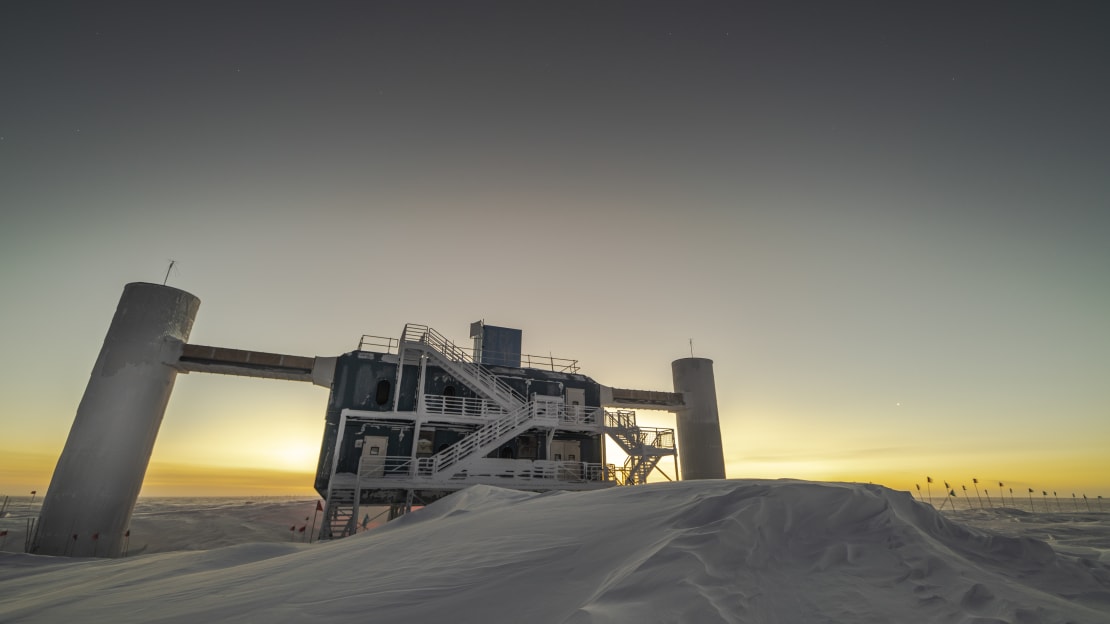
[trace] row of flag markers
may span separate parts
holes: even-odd
[[[982,493],[987,499],[987,506],[984,506],[982,496],[978,487],[979,483],[978,478],[972,478],[973,486],[980,509],[993,508],[994,505],[987,488],[982,489]],[[1003,506],[1007,505],[1005,493],[1008,489],[1012,506],[1017,506],[1013,488],[1005,488],[1004,482],[998,481],[999,495]],[[948,500],[952,499],[953,510],[955,507],[955,499],[957,495],[952,485],[944,481],[945,490],[948,494],[938,509],[943,509]],[[1042,489],[1042,496],[1045,511],[1052,511],[1051,505],[1048,499],[1048,491]],[[931,485],[933,481],[932,477],[926,475],[926,488],[930,505],[932,502]],[[1030,510],[1036,512],[1033,495],[1036,491],[1032,488],[1028,488]],[[964,497],[968,502],[968,509],[972,509],[973,507],[966,485],[961,485]],[[1065,511],[1057,492],[1053,491],[1052,493],[1056,503],[1057,511]],[[1088,512],[1094,511],[1088,497],[1085,493],[1081,495],[1085,507]],[[1075,512],[1082,511],[1079,504],[1079,498],[1076,494],[1071,493]],[[1102,505],[1103,495],[1096,496],[1099,513],[1103,510]],[[918,496],[923,503],[926,499],[922,496],[920,484],[915,484]]]
[[[304,541],[309,518],[306,515],[305,524],[297,528],[296,523],[289,528],[291,535],[291,541],[296,541],[297,535],[299,533],[301,537],[301,541]],[[314,514],[312,518],[312,527],[308,532],[308,540],[310,544],[312,542],[318,515],[323,509],[321,501],[317,500]]]

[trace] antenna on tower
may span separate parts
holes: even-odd
[[[692,358],[694,357],[693,348],[693,340],[691,337],[689,340],[690,357]]]
[[[169,260],[169,264],[163,283],[164,286],[168,282],[168,278],[176,262],[174,259]]]

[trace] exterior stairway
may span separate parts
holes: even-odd
[[[355,529],[357,510],[356,491],[350,488],[337,488],[329,491],[319,538],[323,540],[346,537],[354,533]]]
[[[605,411],[605,431],[621,448],[628,456],[624,464],[624,470],[620,473],[624,475],[623,485],[644,484],[663,456],[673,456],[675,452],[674,431],[668,428],[646,427],[637,425],[634,411],[625,410]]]
[[[535,426],[555,427],[558,423],[558,412],[554,410],[546,410],[543,403],[530,402],[521,405],[512,411],[495,420],[489,422],[433,456],[419,460],[416,473],[421,476],[442,477],[448,478],[462,469],[468,460],[483,457],[506,442]]]
[[[431,327],[406,323],[399,346],[402,351],[409,349],[418,350],[428,353],[437,359],[442,366],[458,379],[468,385],[471,389],[510,412],[525,404],[526,399],[479,363],[475,362],[470,352],[459,347]]]

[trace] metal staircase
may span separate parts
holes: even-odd
[[[416,473],[421,476],[450,476],[461,470],[467,460],[483,457],[503,444],[531,428],[538,426],[555,427],[558,423],[558,411],[544,409],[544,403],[529,402],[495,420],[489,422],[433,456],[419,460]]]
[[[358,503],[355,489],[349,488],[334,488],[329,491],[319,538],[322,540],[346,537],[354,533],[357,520]]]
[[[605,431],[621,448],[628,456],[624,464],[624,469],[617,473],[623,477],[622,485],[644,484],[648,476],[656,467],[662,457],[675,455],[675,441],[673,428],[646,427],[637,425],[634,411],[628,410],[607,411],[605,413]]]
[[[454,376],[465,383],[473,390],[508,411],[513,411],[526,403],[526,398],[517,393],[514,389],[473,359],[470,352],[456,345],[434,329],[424,325],[406,324],[402,334],[399,350],[402,354],[407,349],[419,350],[431,354]]]

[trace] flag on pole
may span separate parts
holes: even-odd
[[[978,484],[978,482],[977,478],[973,478],[973,484]]]
[[[927,476],[926,479],[927,479],[927,483],[933,483],[933,479],[929,476]]]
[[[944,481],[944,482],[946,489],[952,489],[950,485],[947,481]]]
[[[8,535],[8,531],[6,530],[2,530],[4,531],[0,531],[0,537],[3,537]]]
[[[317,502],[316,509],[317,512],[323,511],[323,509],[322,502],[318,500]]]
[[[302,525],[298,530],[299,533],[304,533],[307,527],[307,525]]]

